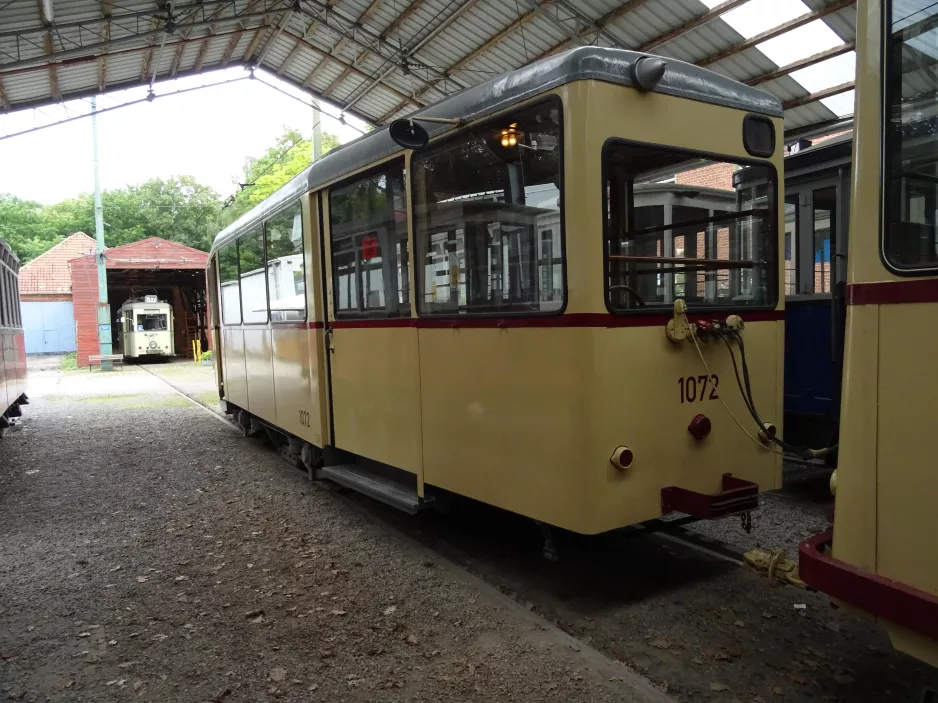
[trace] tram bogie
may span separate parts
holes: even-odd
[[[674,503],[707,518],[750,511],[759,492],[781,485],[781,457],[770,442],[740,432],[731,415],[747,414],[722,337],[675,344],[664,333],[682,300],[690,324],[744,320],[752,394],[766,421],[780,426],[783,334],[779,248],[782,109],[774,97],[670,58],[659,88],[640,90],[631,81],[637,53],[593,47],[578,49],[450,97],[429,110],[429,144],[418,150],[400,148],[383,129],[335,150],[215,238],[209,270],[220,392],[226,404],[324,452],[326,475],[362,490],[368,481],[411,492],[419,504],[439,490],[476,499],[577,533],[598,533],[658,517]],[[733,172],[746,168],[760,171],[764,183],[753,188],[734,185]]]

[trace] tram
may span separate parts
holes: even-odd
[[[930,323],[938,316],[938,84],[935,71],[938,41],[938,5],[896,0],[865,0],[858,4],[856,102],[850,254],[847,267],[845,351],[838,468],[831,486],[836,489],[833,528],[800,544],[800,575],[806,583],[831,595],[838,602],[881,620],[896,648],[938,667],[938,561],[935,543],[935,498],[938,494],[938,473],[929,440],[935,424],[934,398],[938,395],[938,333]]]
[[[215,237],[207,270],[220,397],[247,432],[266,431],[314,473],[412,513],[449,494],[465,496],[577,533],[595,534],[656,518],[673,511],[699,518],[744,517],[758,505],[758,493],[781,485],[781,454],[772,439],[782,423],[783,299],[778,293],[784,263],[779,256],[782,107],[776,98],[695,65],[623,50],[582,46],[461,92],[333,151]],[[751,399],[737,392],[733,362],[718,336],[688,335],[690,329],[725,329],[746,342]],[[736,423],[754,399],[764,424],[741,432]],[[759,173],[758,185],[734,184],[733,174],[744,167]]]
[[[785,267],[783,290],[785,298],[784,415],[785,439],[790,445],[820,447],[838,444],[845,316],[845,290],[847,261],[852,134],[848,131],[812,142],[803,138],[789,146],[784,160],[785,173],[783,246]],[[740,184],[753,185],[755,175],[749,168],[734,174]],[[835,449],[825,454],[823,461],[829,467],[836,466],[837,453]]]
[[[123,358],[170,357],[175,354],[174,345],[173,312],[171,303],[160,301],[157,295],[147,295],[137,298],[131,298],[124,302],[118,311],[118,335]]]
[[[6,242],[0,239],[0,434],[12,424],[12,420],[22,415],[21,406],[29,403],[26,393],[27,372],[25,339],[23,330],[18,282],[20,264],[18,258]]]

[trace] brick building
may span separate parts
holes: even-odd
[[[116,321],[118,308],[129,298],[153,293],[173,306],[174,340],[177,353],[187,354],[192,339],[200,338],[203,348],[208,348],[207,322],[208,318],[205,276],[208,254],[181,244],[155,237],[108,249],[106,255],[108,295],[111,311],[112,340],[115,354],[120,352]],[[100,342],[97,316],[98,302],[98,284],[95,257],[92,253],[69,260],[76,331],[78,365],[88,365],[88,356],[98,353]]]
[[[21,267],[19,275],[19,288],[27,354],[58,354],[76,351],[76,346],[73,307],[72,281],[68,262],[76,257],[95,252],[96,241],[81,231],[68,237],[41,255]]]

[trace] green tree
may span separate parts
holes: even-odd
[[[160,237],[206,251],[210,248],[213,238],[222,227],[220,196],[214,191],[188,175],[164,179],[152,179],[141,184],[102,192],[102,201],[105,229],[105,243],[109,248],[149,237]],[[23,262],[34,258],[71,234],[81,231],[93,235],[95,231],[93,195],[83,194],[48,206],[0,194],[0,234],[11,246]]]
[[[43,217],[43,206],[37,202],[23,200],[9,194],[0,194],[0,235],[11,247],[21,261],[27,261],[46,250],[58,241]]]
[[[285,129],[283,133],[263,155],[258,157],[248,157],[245,162],[242,188],[228,204],[224,217],[225,223],[230,223],[275,192],[310,165],[312,161],[312,147],[311,140],[304,139],[299,131],[294,129]],[[339,140],[334,134],[322,133],[322,149],[324,154],[339,145]]]

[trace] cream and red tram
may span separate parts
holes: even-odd
[[[585,46],[466,90],[414,115],[403,131],[425,124],[430,142],[403,149],[384,128],[333,151],[216,237],[209,267],[220,396],[245,427],[266,426],[315,468],[316,473],[414,512],[442,491],[463,495],[578,533],[598,533],[658,517],[671,509],[706,518],[742,514],[757,506],[758,492],[781,485],[781,455],[755,427],[742,433],[728,411],[740,418],[748,413],[723,342],[686,334],[688,321],[744,326],[752,393],[766,423],[780,423],[783,337],[778,248],[781,105],[766,94],[690,64],[619,50]],[[762,186],[738,188],[732,176],[741,169],[756,170]]]
[[[840,602],[882,621],[895,647],[938,667],[938,544],[936,540],[938,477],[933,439],[938,391],[938,332],[933,324],[938,314],[938,4],[924,0],[863,0],[858,3],[856,100],[846,305],[847,309],[842,404],[833,529],[804,542],[800,550],[801,578]]]

